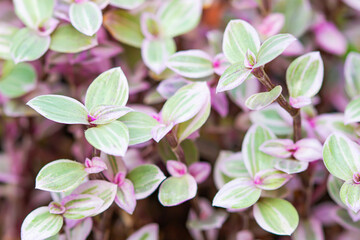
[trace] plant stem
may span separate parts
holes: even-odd
[[[301,139],[301,118],[299,109],[294,108],[290,105],[282,94],[280,94],[280,95],[277,99],[277,101],[281,107],[285,110],[292,116],[293,120],[293,136],[294,142],[295,142]],[[266,87],[268,91],[271,91],[275,86],[271,81],[267,74],[265,72],[263,67],[261,67],[253,69],[252,74]]]
[[[176,156],[178,160],[185,164],[186,165],[185,155],[183,150],[179,143],[178,142],[175,135],[174,136],[174,132],[173,131],[166,135],[166,138],[172,150]]]

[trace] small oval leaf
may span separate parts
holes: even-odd
[[[266,107],[267,106],[274,102],[280,95],[282,91],[282,87],[279,85],[268,92],[258,93],[251,96],[246,100],[245,104],[249,109],[254,110],[259,110]]]

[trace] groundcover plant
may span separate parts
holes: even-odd
[[[0,238],[6,240],[86,240],[124,239],[131,240],[217,240],[293,239],[298,240],[347,240],[360,239],[360,23],[360,4],[357,0],[47,0],[1,0],[0,5],[0,215]]]

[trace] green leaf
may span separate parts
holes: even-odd
[[[57,192],[64,192],[75,188],[80,185],[85,178],[88,174],[85,170],[85,168],[83,164],[71,160],[61,159],[47,164],[41,169],[36,178],[36,188],[46,191]]]
[[[223,41],[223,51],[226,57],[232,64],[237,63],[243,63],[245,58],[246,52],[249,50],[255,54],[257,54],[259,50],[260,46],[260,40],[258,34],[254,28],[247,22],[243,20],[231,20],[228,24],[225,30]]]
[[[320,89],[323,81],[324,69],[323,62],[319,52],[310,52],[295,59],[290,65],[287,70],[286,75],[286,80],[290,95],[290,97],[294,98],[301,97],[306,97],[310,98],[316,95]]]
[[[98,44],[96,35],[90,37],[83,34],[78,31],[70,24],[60,25],[51,35],[51,40],[50,49],[57,52],[66,53],[76,53],[84,51],[90,49]]]
[[[110,4],[116,7],[130,10],[134,9],[138,7],[144,3],[146,1],[144,0],[110,0]]]
[[[145,164],[135,168],[128,173],[127,178],[132,182],[134,186],[136,199],[143,199],[147,197],[153,193],[164,179],[166,178],[162,172],[156,165],[150,164]]]
[[[340,190],[340,197],[343,203],[345,203],[347,207],[351,209],[353,212],[358,213],[360,209],[360,187],[358,184],[354,183],[352,179],[347,181],[342,185],[342,186]]]
[[[13,40],[10,47],[11,56],[15,63],[26,61],[32,61],[37,59],[44,55],[48,49],[50,45],[50,40],[51,40],[49,36],[41,36],[36,32],[28,28],[24,28],[18,31],[17,31],[15,35],[13,36]]]
[[[329,175],[327,182],[327,189],[330,196],[336,203],[338,205],[344,208],[346,208],[346,206],[342,201],[340,197],[340,190],[342,186],[344,183],[344,181],[340,179],[333,176],[334,175]]]
[[[11,66],[10,72],[1,76],[0,81],[0,93],[9,98],[14,98],[19,97],[27,93],[35,88],[36,80],[36,73],[33,67],[28,64],[21,63]],[[7,62],[3,65],[12,65],[12,62]]]
[[[90,85],[86,93],[85,102],[86,108],[92,112],[94,108],[103,105],[123,106],[127,103],[129,95],[129,88],[128,84],[127,79],[120,67],[116,67],[106,71],[99,75]]]
[[[173,37],[181,35],[193,29],[197,26],[200,21],[202,10],[202,0],[170,0],[172,1],[167,1],[163,3],[161,7],[158,11],[157,14],[162,24],[162,29],[167,37]]]
[[[83,218],[91,216],[97,213],[99,209],[103,206],[104,202],[102,199],[96,196],[87,194],[79,194],[81,195],[75,194],[77,195],[70,195],[66,197],[62,200],[62,203],[66,210],[64,214],[62,215],[66,218],[71,219],[83,219]]]
[[[310,240],[325,240],[322,223],[317,219],[314,217],[312,217],[308,219],[301,219],[299,225],[292,236],[293,240],[305,240],[303,239]]]
[[[90,128],[85,131],[85,136],[88,142],[94,147],[108,154],[116,156],[124,156],[128,146],[129,140],[129,135],[128,130],[125,124],[124,124],[119,121],[115,121],[108,124],[98,126]]]
[[[77,30],[86,35],[91,36],[95,34],[100,28],[102,23],[102,13],[98,6],[93,2],[87,1],[88,2],[77,3],[73,3],[70,5],[69,14],[70,19],[71,23]]]
[[[248,177],[239,177],[225,184],[214,197],[212,205],[225,208],[238,209],[246,208],[251,206],[257,202],[260,197],[261,193],[261,189],[257,188],[252,179]]]
[[[41,95],[30,100],[27,104],[36,111],[43,116],[48,119],[59,123],[70,124],[84,124],[88,125],[88,113],[84,105],[72,98],[64,96],[58,95]]]
[[[360,122],[360,98],[353,100],[346,106],[345,112],[345,116],[344,123],[346,124]]]
[[[15,13],[27,27],[34,29],[37,29],[43,25],[46,21],[52,17],[54,5],[55,4],[54,0],[14,0]]]
[[[104,17],[104,25],[114,38],[119,41],[128,45],[139,48],[141,47],[144,37],[141,31],[140,20],[139,15],[132,15],[126,11],[120,10],[111,10],[106,13]]]
[[[291,178],[292,176],[284,172],[274,169],[266,169],[268,170],[263,170],[259,172],[255,175],[254,180],[256,184],[256,188],[257,187],[264,190],[274,190],[279,188],[286,184]]]
[[[274,234],[281,235],[291,235],[296,228],[299,222],[299,217],[297,212],[295,208],[287,201],[282,199],[272,198],[262,198],[258,203],[254,205],[253,209],[253,213],[256,221],[263,229]]]
[[[336,177],[341,179],[345,181],[352,179],[354,173],[360,172],[360,164],[359,157],[360,155],[359,146],[344,135],[336,133],[328,137],[325,143],[324,142],[323,155],[324,163],[329,172]]]
[[[126,240],[158,240],[159,238],[159,228],[158,224],[154,223],[150,223],[152,224],[148,224],[142,227],[135,232],[130,235]]]
[[[346,79],[345,89],[347,93],[351,98],[355,98],[360,96],[360,54],[355,52],[350,52],[352,53],[349,53],[346,59],[344,67],[345,81]]]
[[[262,170],[270,169],[274,168],[275,161],[274,157],[264,153],[259,149],[262,144],[268,140],[275,139],[275,136],[269,129],[259,125],[253,125],[247,132],[244,139],[242,146],[243,157],[245,165],[248,170],[249,174],[254,178],[255,174]]]
[[[287,173],[288,174],[292,174],[299,173],[304,171],[308,169],[309,163],[307,162],[290,159],[280,159],[276,161],[274,168]]]
[[[265,92],[254,94],[247,99],[245,103],[245,104],[249,109],[254,110],[259,110],[266,107],[275,101],[280,95],[282,91],[282,87],[279,85],[268,92]]]
[[[18,30],[17,28],[12,26],[5,23],[0,23],[0,59],[12,60],[11,59],[10,48],[12,40],[13,37]]]
[[[195,197],[197,190],[197,184],[194,178],[190,174],[186,174],[181,177],[169,177],[161,184],[158,197],[160,202],[163,206],[173,206],[178,205],[182,203]]]
[[[152,130],[158,123],[154,118],[144,113],[138,112],[130,112],[124,116],[119,119],[118,120],[122,122],[127,126],[129,133],[129,145],[133,145],[145,142],[151,139],[152,137],[151,132]]]
[[[33,240],[44,239],[52,236],[56,234],[61,230],[63,223],[63,218],[61,215],[57,215],[49,213],[48,207],[40,207],[31,212],[25,219],[21,227],[21,239],[26,240]]]
[[[239,62],[234,64],[227,68],[220,78],[216,89],[216,92],[221,92],[234,89],[243,83],[249,77],[252,70],[252,69],[245,68],[244,64],[241,62]]]
[[[266,64],[270,62],[283,53],[290,44],[296,40],[297,39],[290,34],[279,34],[274,36],[273,36],[265,40],[261,46],[257,55],[257,62],[254,66],[254,68],[259,67]]]
[[[170,57],[166,64],[168,68],[169,68],[178,74],[185,77],[192,78],[201,78],[209,76],[214,73],[211,57],[205,52],[200,50],[189,50],[185,51],[181,51],[176,53]]]
[[[241,177],[250,177],[250,176],[246,168],[241,152],[237,152],[225,158],[223,161],[220,165],[221,170],[228,176],[236,178]]]
[[[159,75],[160,74],[166,69],[166,65],[165,65],[168,59],[171,55],[175,53],[176,49],[176,45],[174,40],[172,38],[168,38],[166,39],[145,39],[142,44],[141,48],[141,52],[143,60],[146,66],[148,67],[154,72]]]
[[[96,120],[91,121],[91,124],[93,124],[97,125],[110,123],[132,111],[134,111],[130,108],[122,106],[106,105],[101,105],[99,106],[93,107],[91,113],[90,111],[90,115]]]

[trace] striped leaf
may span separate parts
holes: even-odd
[[[88,142],[94,147],[108,154],[116,156],[124,156],[128,146],[129,140],[129,133],[127,128],[125,124],[124,124],[119,121],[115,121],[108,124],[98,126],[90,128],[85,131],[85,136]]]
[[[360,172],[360,164],[359,157],[360,153],[359,146],[344,135],[339,133],[335,133],[328,137],[324,144],[323,153],[323,157],[325,165],[329,172],[336,177],[341,179],[345,181],[349,180],[353,178],[353,174]]]
[[[185,51],[181,51],[176,53],[170,57],[166,64],[168,68],[169,68],[178,74],[185,77],[192,78],[201,78],[209,76],[214,73],[211,57],[205,52],[200,50],[189,50]]]
[[[48,207],[41,207],[36,209],[29,214],[27,216],[22,224],[21,229],[21,240],[32,240],[45,239],[55,235],[59,232],[62,227],[63,223],[63,218],[61,215],[57,215],[49,213]]]
[[[142,32],[146,39],[150,39],[155,38],[164,37],[164,36],[161,25],[157,16],[153,13],[148,12],[144,12],[141,16],[141,28]]]
[[[340,190],[342,186],[344,183],[344,181],[340,179],[333,176],[334,175],[329,175],[327,182],[327,190],[330,196],[336,203],[338,205],[344,208],[346,208],[346,206],[342,201],[340,197]]]
[[[93,222],[92,218],[85,218],[85,219],[80,221],[75,227],[71,228],[72,229],[67,228],[67,234],[66,234],[69,239],[80,240],[84,240],[88,238],[92,230],[93,226]],[[48,240],[63,240],[61,239],[45,239]]]
[[[100,157],[107,167],[107,169],[102,172],[107,179],[111,182],[115,182],[116,175],[120,172],[125,173],[127,172],[127,170],[124,162],[122,157],[105,154],[106,153],[102,152],[100,153]]]
[[[243,160],[242,153],[240,152],[236,153],[235,153],[226,158],[225,159],[220,165],[221,170],[228,176],[236,178],[239,177],[250,177]]]
[[[102,199],[96,196],[87,194],[79,194],[73,195],[73,194],[64,198],[61,203],[65,207],[66,211],[63,215],[65,218],[72,219],[83,219],[83,218],[91,216],[97,213],[99,209],[103,206],[104,202]]]
[[[153,193],[164,179],[166,178],[162,172],[156,165],[150,164],[147,164],[136,167],[128,173],[127,177],[134,185],[136,199],[143,199],[147,197]]]
[[[313,218],[306,219],[302,219],[299,224],[299,225],[292,236],[293,240],[305,240],[303,239],[310,240],[325,240],[324,233],[323,231],[321,222],[317,219],[313,217]]]
[[[127,213],[132,214],[135,209],[136,205],[136,200],[134,187],[133,183],[129,180],[125,179],[121,186],[118,187],[115,199],[115,203],[121,208],[127,212]]]
[[[72,98],[64,96],[58,95],[41,95],[31,100],[26,104],[43,116],[48,119],[59,123],[70,124],[84,124],[88,125],[88,113],[84,105],[76,100]]]
[[[188,84],[190,82],[179,76],[175,76],[167,79],[162,80],[158,85],[156,89],[157,92],[165,99],[167,99],[174,95],[178,89],[179,90],[182,87]]]
[[[288,139],[274,139],[272,140],[266,141],[265,143],[260,146],[260,150],[267,154],[274,156],[278,158],[287,158],[291,157],[292,153],[289,151],[288,150],[288,146],[293,146],[294,144],[294,142],[292,140]]]
[[[176,49],[175,41],[171,38],[166,38],[168,39],[145,39],[142,44],[141,48],[141,52],[142,58],[146,66],[152,70],[154,72],[159,75],[160,74],[166,69],[166,63],[171,55],[175,53]]]
[[[120,67],[116,67],[106,71],[101,74],[92,82],[87,90],[85,100],[85,104],[86,108],[93,112],[95,108],[102,105],[125,106],[128,100],[129,94],[129,88],[127,79]]]
[[[246,112],[249,109],[244,104],[247,98],[254,94],[259,92],[260,90],[260,84],[258,80],[252,78],[256,78],[254,76],[250,75],[251,77],[248,78],[248,81],[243,82],[242,84],[226,92],[232,101]]]
[[[254,182],[256,183],[256,187],[257,187],[264,190],[274,190],[279,188],[286,184],[292,177],[292,176],[284,172],[274,169],[266,169],[268,170],[263,170],[257,173],[254,178]]]
[[[14,0],[15,13],[27,27],[34,29],[37,29],[42,26],[46,21],[52,17],[55,1],[53,0]]]
[[[103,105],[101,106],[97,106],[92,108],[92,110],[89,115],[96,119],[90,122],[93,124],[97,124],[95,125],[102,124],[106,124],[112,122],[117,119],[125,115],[133,110],[130,108],[122,106],[107,105]]]
[[[110,10],[105,14],[104,19],[104,25],[106,28],[115,39],[121,42],[134,47],[139,48],[141,47],[144,37],[141,31],[140,20],[140,15],[134,15],[123,10]]]
[[[35,188],[47,191],[58,192],[64,192],[75,188],[80,185],[85,178],[88,174],[85,170],[83,164],[71,160],[61,159],[47,164],[41,169],[36,178],[36,184]]]
[[[166,35],[166,36],[171,37],[175,37],[183,34],[195,28],[199,23],[202,11],[202,0],[171,0],[163,3],[159,10],[158,10],[157,14],[162,24],[162,29]]]
[[[129,10],[134,9],[138,7],[146,1],[144,0],[110,0],[110,4],[113,6],[120,8],[127,9]]]
[[[179,89],[172,97],[167,100],[162,109],[162,119],[165,124],[171,123],[177,124],[183,122],[184,122],[192,118],[203,108],[205,104],[208,100],[209,91],[206,82],[196,82],[187,85]]]
[[[356,183],[354,183],[352,179],[347,181],[342,185],[342,186],[340,190],[340,197],[343,203],[345,203],[346,206],[353,211],[353,212],[358,213],[360,209],[360,186]]]
[[[194,178],[190,174],[186,174],[181,177],[170,177],[165,180],[161,185],[159,189],[159,193],[158,197],[160,202],[163,206],[175,206],[180,204],[195,197],[197,190],[197,184]]]
[[[291,98],[296,99],[299,97],[305,97],[309,98],[313,97],[317,94],[321,87],[323,81],[324,69],[323,62],[319,52],[311,52],[306,54],[299,57],[292,62],[288,68],[286,74],[286,79],[287,85],[289,92]]]
[[[3,69],[5,69],[7,65],[12,65],[10,71],[6,74],[3,73],[0,79],[0,93],[9,98],[14,98],[19,97],[27,93],[35,88],[36,82],[36,73],[34,69],[31,65],[27,64],[21,63],[14,65],[9,61],[4,63]]]
[[[270,169],[274,167],[275,161],[274,157],[264,153],[260,149],[261,145],[268,140],[276,138],[275,136],[269,129],[259,125],[253,125],[247,132],[244,139],[242,146],[242,150],[244,162],[247,169],[251,176],[254,177],[256,173],[262,170]]]
[[[65,24],[56,28],[56,29],[51,36],[51,40],[50,49],[56,52],[65,53],[76,53],[84,51],[96,46],[98,44],[96,35],[92,36],[88,36],[83,34],[78,31],[70,24]]]
[[[214,197],[212,205],[225,208],[236,209],[240,209],[249,207],[256,203],[260,197],[261,193],[261,189],[257,188],[252,179],[248,177],[239,177],[225,184],[218,192]]]
[[[197,114],[192,118],[186,121],[179,124],[177,128],[177,138],[179,142],[183,141],[189,136],[200,128],[207,120],[210,114],[211,109],[211,105],[210,92],[207,86],[206,88],[208,91],[208,97],[203,106]],[[205,88],[203,90],[205,93]]]
[[[151,139],[152,137],[151,131],[158,123],[154,118],[144,113],[140,112],[130,112],[124,116],[119,119],[119,121],[123,122],[127,127],[129,132],[129,145],[134,145],[145,142]]]
[[[232,64],[237,63],[243,63],[245,58],[246,52],[249,50],[255,54],[257,54],[260,48],[260,40],[258,34],[254,28],[247,22],[243,20],[231,20],[228,24],[225,30],[223,41],[223,51],[226,57]]]
[[[296,40],[297,39],[290,34],[279,34],[274,36],[273,36],[265,40],[262,44],[257,55],[257,62],[254,66],[254,68],[259,67],[266,64],[270,62],[280,55],[285,51],[288,46]]]
[[[299,173],[304,171],[308,169],[309,163],[307,162],[290,159],[280,159],[275,162],[274,168],[284,172],[288,174],[292,174]]]
[[[294,231],[298,225],[299,221],[299,217],[297,212],[295,208],[287,201],[282,199],[272,198],[262,198],[258,203],[254,205],[253,209],[253,213],[256,221],[260,226],[263,229],[274,234],[281,235],[291,235]]]
[[[102,13],[100,9],[94,2],[86,1],[87,2],[75,3],[74,3],[70,5],[69,14],[70,20],[72,25],[80,32],[88,36],[92,36],[93,35],[100,29],[102,22]]]
[[[32,61],[37,59],[44,55],[48,49],[50,45],[50,40],[51,42],[50,36],[42,36],[33,30],[26,28],[24,28],[18,31],[17,31],[13,38],[10,48],[11,55],[14,62],[17,63],[27,61]]]
[[[144,226],[132,234],[126,239],[129,240],[158,240],[159,238],[159,227],[156,223],[152,223]]]
[[[355,52],[352,52],[348,54],[348,55],[345,62],[344,69],[345,78],[346,82],[345,87],[346,92],[352,99],[360,96],[360,54]]]
[[[353,100],[346,106],[345,112],[345,116],[344,123],[346,124],[360,122],[360,98]]]
[[[0,23],[0,59],[11,60],[10,48],[12,40],[13,37],[18,30],[17,28],[10,25],[4,23]]]
[[[117,189],[117,185],[103,180],[91,180],[82,184],[75,189],[72,193],[77,195],[80,194],[89,194],[98,197],[103,200],[103,205],[93,214],[95,215],[99,214],[103,212],[109,208],[114,201],[116,195]]]
[[[168,123],[170,124],[159,124],[154,127],[151,132],[152,136],[153,139],[157,142],[158,142],[162,139],[173,129],[174,125],[173,123]]]
[[[268,92],[256,93],[251,96],[246,100],[245,104],[249,109],[254,110],[259,110],[266,107],[275,101],[280,95],[282,91],[282,87],[279,85]]]
[[[252,70],[250,69],[245,68],[244,64],[240,62],[235,64],[234,64],[227,68],[220,78],[216,89],[216,93],[234,89],[240,85],[249,77]]]

